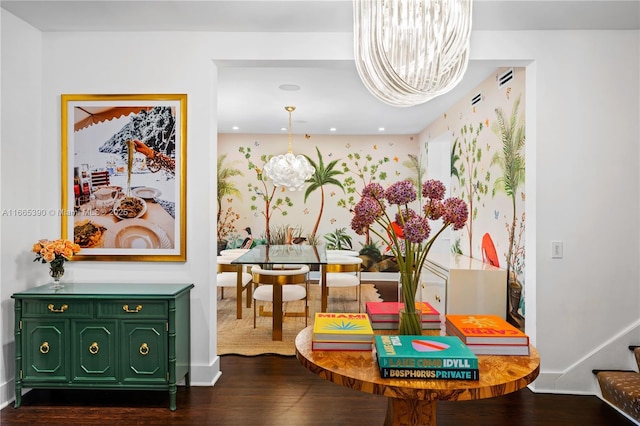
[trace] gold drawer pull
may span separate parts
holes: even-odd
[[[48,342],[47,343],[46,341],[41,344],[39,349],[41,354],[46,354],[49,352],[50,348]]]
[[[97,342],[93,342],[89,347],[89,352],[94,355],[98,353],[99,349],[99,347]]]
[[[149,348],[147,344],[148,343],[144,343],[140,346],[139,351],[139,353],[144,356],[148,354],[149,352]]]
[[[125,312],[130,313],[136,313],[142,310],[143,306],[141,305],[137,305],[135,309],[129,309],[129,305],[127,304],[126,304],[122,307]]]
[[[53,304],[49,304],[48,307],[49,311],[52,312],[57,313],[61,313],[67,310],[68,309],[68,305],[67,304],[63,304],[60,308],[61,309],[55,309],[54,305]]]
[[[435,295],[435,298],[437,302],[440,302],[441,300],[439,295]]]

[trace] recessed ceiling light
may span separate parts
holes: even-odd
[[[384,127],[380,127],[379,126],[378,131],[383,132],[381,131],[385,131],[385,128]]]
[[[235,130],[239,130],[239,127],[237,126],[233,126],[232,129]]]
[[[285,127],[281,127],[280,130],[282,131],[286,131],[289,129]]]
[[[300,90],[300,86],[295,84],[283,84],[279,86],[279,90],[280,89],[284,91],[296,91]]]
[[[334,127],[333,127],[329,129],[331,132],[335,132],[337,129]]]

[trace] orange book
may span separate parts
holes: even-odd
[[[529,337],[524,333],[497,315],[457,315],[450,314],[446,315],[446,327],[455,332],[465,344],[500,345],[529,345]]]

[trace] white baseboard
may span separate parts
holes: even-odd
[[[0,387],[0,410],[6,407],[15,400],[15,380],[11,379],[3,383]]]
[[[191,365],[191,370],[190,375],[191,381],[191,386],[213,386],[219,379],[221,375],[220,364],[220,356],[217,355],[210,365]]]

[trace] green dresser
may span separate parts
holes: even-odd
[[[77,284],[67,284],[60,290],[53,290],[47,285],[12,294],[15,301],[16,408],[20,406],[22,388],[130,389],[153,390],[168,390],[170,398],[169,409],[176,410],[177,382],[184,377],[187,387],[190,383],[190,291],[194,284]]]

